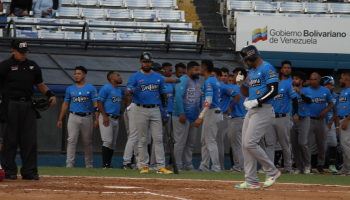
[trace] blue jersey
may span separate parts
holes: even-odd
[[[94,110],[93,102],[97,101],[98,94],[96,88],[92,85],[88,83],[87,83],[82,87],[77,87],[76,84],[69,86],[66,91],[64,102],[70,103],[70,106],[69,111],[79,113],[92,113]]]
[[[286,81],[292,85],[293,85],[293,80],[291,75],[288,79],[284,80],[281,81]]]
[[[341,93],[339,97],[338,112],[338,116],[342,116],[342,117],[346,116],[350,114],[350,87],[346,88],[341,92]]]
[[[233,89],[232,84],[226,84],[220,81],[220,96],[219,100],[220,104],[220,108],[222,112],[226,112],[229,106],[230,102],[234,98],[238,95],[238,93],[237,91]]]
[[[210,108],[213,108],[220,107],[219,99],[220,97],[220,83],[216,77],[212,76],[210,76],[205,80],[203,89],[204,95],[204,101],[206,96],[211,96],[213,97],[212,102]]]
[[[120,109],[122,100],[122,96],[124,93],[118,88],[119,89],[114,88],[111,84],[107,84],[102,87],[101,88],[99,92],[98,99],[98,101],[104,102],[103,103],[106,115],[107,114],[112,114],[116,116],[120,116]]]
[[[329,89],[322,86],[320,86],[317,90],[311,88],[313,87],[309,87],[311,93],[310,94],[312,101],[312,102],[310,105],[310,116],[313,117],[319,117],[320,113],[327,107],[327,103],[331,103],[333,102],[331,94]]]
[[[237,91],[241,94],[241,98],[239,102],[235,105],[231,111],[231,112],[230,116],[233,117],[244,117],[246,115],[247,111],[247,110],[243,104],[246,100],[246,99],[243,95],[238,85],[232,85],[233,90]]]
[[[181,82],[180,83],[175,85],[175,96],[174,105],[173,116],[179,117],[181,113],[182,114],[185,114],[187,120],[191,122],[194,122],[198,117],[200,108],[201,96],[201,88],[200,84],[198,80],[192,80],[189,76],[185,75],[180,78]]]
[[[132,88],[137,87],[141,88],[141,92],[138,94],[133,94],[132,97],[135,104],[148,105],[157,105],[161,104],[160,95],[166,93],[165,80],[166,79],[159,74],[155,72],[153,72],[149,75],[144,74],[140,71],[139,71],[135,73],[129,78],[127,85],[127,89],[131,89]]]
[[[167,111],[169,112],[173,112],[173,108],[174,94],[174,85],[170,83],[165,83],[165,88],[166,88],[165,92],[167,95],[168,100],[167,107]]]
[[[249,100],[253,100],[257,99],[261,97],[266,93],[268,92],[268,88],[267,85],[271,83],[278,82],[278,80],[275,68],[269,63],[265,61],[256,69],[251,69],[249,72],[248,76],[249,96]],[[272,104],[273,103],[273,99],[272,99],[262,103],[268,103]]]
[[[291,99],[295,98],[296,96],[297,98],[296,93],[292,85],[286,80],[280,82],[278,88],[278,93],[273,99],[273,107],[276,114],[282,114],[290,112],[290,103]]]
[[[302,117],[310,116],[310,112],[309,107],[310,104],[306,103],[298,93],[296,93],[296,95],[298,99],[298,115]],[[301,89],[300,92],[306,96],[310,98],[311,98],[311,93],[310,88],[305,88],[305,87]]]
[[[335,111],[338,109],[339,99],[338,95],[334,92],[332,93],[331,93],[334,106],[333,107],[327,114],[325,118],[326,122],[327,125],[328,123],[333,116]]]

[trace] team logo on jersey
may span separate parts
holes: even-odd
[[[112,98],[112,102],[115,103],[115,102],[120,103],[121,103],[122,99],[121,97],[117,97],[113,96]]]
[[[29,68],[30,70],[34,70],[34,66],[29,66]]]
[[[137,82],[143,82],[145,80],[140,80]]]
[[[339,102],[344,103],[347,101],[347,97],[340,97],[339,100]]]
[[[282,103],[280,105],[282,108],[284,104]]]
[[[260,90],[258,90],[257,93],[257,95],[260,95]]]
[[[249,82],[249,87],[256,87],[261,85],[261,81],[258,77],[258,79],[251,79]]]
[[[71,92],[70,94],[75,94],[75,92]]]
[[[95,96],[99,95],[98,94],[97,90],[95,88]]]
[[[347,107],[344,105],[343,108],[344,109]]]
[[[305,107],[302,107],[303,112],[305,109]]]
[[[81,96],[77,96],[79,97],[72,97],[72,99],[73,103],[77,103],[76,102],[80,103],[84,103],[89,102],[89,97]]]
[[[11,66],[11,70],[14,71],[14,70],[18,70],[18,66]]]
[[[110,93],[115,94],[115,92],[113,91]]]
[[[79,95],[81,95],[81,92],[79,92]]]
[[[282,92],[281,94],[277,94],[274,98],[275,102],[277,100],[282,100],[284,96],[284,95]]]
[[[303,99],[298,99],[298,104],[304,104],[305,103]]]
[[[221,101],[223,100],[221,96],[219,99],[219,102],[223,102]],[[220,106],[221,106],[221,105],[220,104]]]
[[[89,106],[87,104],[86,108],[89,109]]]
[[[234,91],[230,88],[228,88],[228,89],[231,95],[233,92]]]
[[[207,89],[207,90],[211,90],[211,86],[208,82]]]
[[[325,98],[321,98],[317,97],[318,98],[312,99],[312,103],[321,104],[326,103],[326,99]]]
[[[290,88],[292,88],[292,92],[295,92],[295,90],[293,86]]]
[[[273,77],[275,77],[276,76],[274,72],[271,70],[269,70],[270,78]]]
[[[156,99],[158,99],[158,95],[157,94]]]
[[[169,92],[168,94],[167,92],[167,98],[173,98],[173,93]]]
[[[141,85],[141,89],[142,91],[146,91],[147,90],[151,92],[158,91],[159,89],[159,85],[154,84],[150,84],[148,85]]]

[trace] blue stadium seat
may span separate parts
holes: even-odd
[[[118,32],[119,36],[118,40],[137,41],[141,41],[145,40],[143,38],[143,34],[141,33],[119,33]]]

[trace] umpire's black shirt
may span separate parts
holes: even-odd
[[[0,75],[1,93],[3,97],[12,98],[19,98],[23,97],[25,98],[29,98],[33,95],[34,91],[34,84],[39,84],[43,82],[41,70],[37,63],[31,60],[26,59],[24,62],[20,63],[13,56],[5,60],[0,63]]]

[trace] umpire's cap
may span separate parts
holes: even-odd
[[[22,40],[17,40],[13,43],[12,48],[12,49],[16,50],[20,53],[24,53],[28,51],[28,46],[27,42],[26,42]]]
[[[149,52],[143,52],[141,55],[140,61],[145,62],[153,62],[153,58],[151,53]]]
[[[241,51],[240,50],[240,54],[242,58],[244,61],[247,60],[250,62],[252,62],[256,61],[260,54],[257,48],[253,45],[251,45],[243,47]]]
[[[157,62],[154,62],[151,68],[152,70],[158,72],[156,71],[160,71],[163,72],[164,70],[163,71],[161,63]]]

